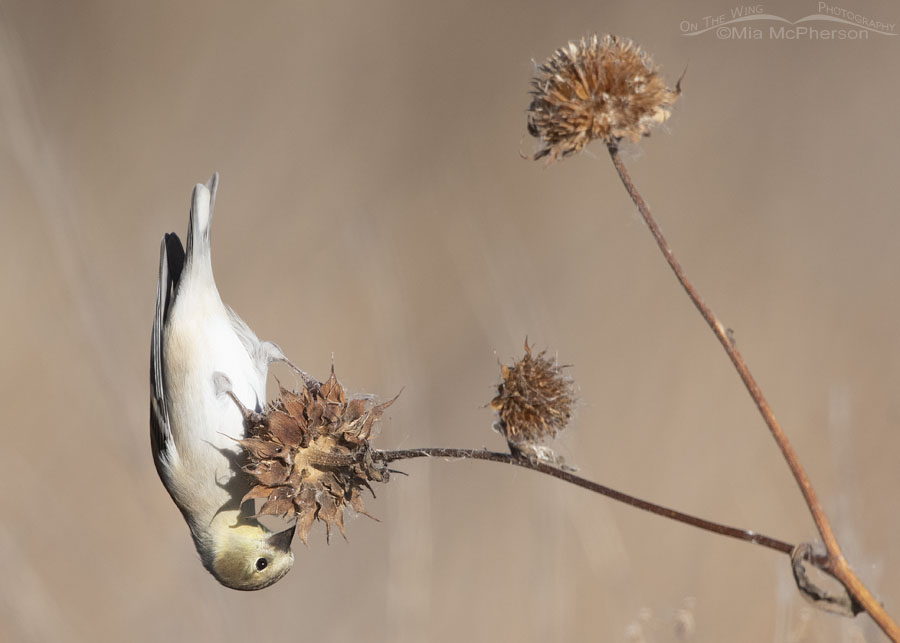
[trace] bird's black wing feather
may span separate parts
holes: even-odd
[[[155,460],[158,468],[161,459],[170,459],[175,452],[175,446],[169,424],[168,411],[165,393],[165,374],[162,348],[164,324],[177,292],[177,288],[185,262],[185,252],[181,242],[176,234],[170,233],[165,235],[161,243],[159,275],[156,306],[151,341],[150,386],[150,430],[151,444]]]

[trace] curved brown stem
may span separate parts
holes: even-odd
[[[883,631],[894,641],[900,641],[900,629],[850,568],[842,553],[832,528],[823,510],[813,487],[786,435],[777,421],[768,403],[737,348],[729,337],[726,330],[712,311],[704,302],[679,263],[642,197],[633,183],[618,153],[618,146],[612,142],[608,147],[609,154],[621,180],[632,200],[638,209],[666,260],[683,288],[713,332],[729,357],[761,414],[783,455],[802,493],[827,552],[828,560],[823,568],[842,583],[854,599],[861,603]]]
[[[460,459],[476,459],[509,464],[533,470],[559,479],[642,510],[652,513],[721,535],[741,540],[790,555],[795,545],[752,531],[724,525],[697,517],[640,499],[578,476],[571,472],[551,465],[536,459],[492,451],[454,448],[420,448],[414,449],[383,451],[373,451],[373,459],[387,463],[404,459],[423,457],[436,457]]]

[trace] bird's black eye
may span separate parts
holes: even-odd
[[[268,563],[267,559],[263,558],[258,558],[255,564],[257,571],[261,571],[265,569],[267,567]]]

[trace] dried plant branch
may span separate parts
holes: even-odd
[[[807,555],[793,557],[798,588],[810,600],[851,606],[845,612],[853,615],[860,604],[895,642],[900,640],[900,630],[852,571],[843,555],[810,481],[761,391],[725,329],[689,281],[629,176],[618,154],[619,140],[635,141],[650,135],[652,128],[666,120],[673,104],[680,94],[680,80],[673,89],[668,88],[647,54],[630,41],[615,36],[593,37],[571,42],[557,51],[537,70],[532,82],[532,100],[527,113],[528,132],[542,145],[533,159],[546,158],[548,165],[580,151],[593,140],[604,141],[621,179],[682,286],[721,343],[755,402],[784,456],[806,501],[828,553],[816,566],[838,579],[849,593],[847,598],[822,597],[822,593],[810,583],[800,584],[805,572],[798,568]]]
[[[526,457],[505,453],[483,450],[452,448],[421,448],[416,449],[372,451],[374,461],[387,464],[399,460],[423,457],[434,457],[458,459],[475,459],[514,465],[548,475],[639,509],[690,525],[711,532],[765,547],[789,555],[795,550],[795,545],[749,530],[728,526],[700,518],[640,499],[576,475],[570,471],[547,463],[533,457]]]
[[[646,204],[630,177],[619,155],[617,142],[607,142],[609,154],[622,182],[649,229],[667,262],[685,291],[713,332],[727,353],[780,449],[802,493],[826,549],[827,559],[816,565],[840,581],[852,598],[860,604],[872,617],[885,634],[895,641],[900,641],[900,630],[881,605],[851,569],[840,548],[832,528],[822,508],[817,495],[794,450],[739,351],[729,337],[725,328],[704,301],[686,275]]]

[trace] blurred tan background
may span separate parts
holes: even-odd
[[[873,35],[866,41],[725,41],[712,32],[685,38],[678,25],[739,6],[722,0],[687,5],[535,2],[60,2],[0,1],[0,213],[3,294],[0,479],[0,639],[8,641],[578,641],[881,641],[866,616],[853,621],[809,611],[793,589],[786,557],[646,515],[530,472],[477,462],[412,461],[368,506],[382,521],[350,520],[349,544],[316,531],[290,575],[268,590],[250,595],[221,588],[200,566],[185,525],[154,473],[148,439],[148,356],[160,237],[169,230],[185,235],[191,186],[221,171],[212,257],[222,295],[262,337],[274,340],[301,366],[324,379],[332,360],[347,388],[389,397],[404,387],[375,444],[387,448],[435,445],[503,448],[488,408],[501,361],[519,356],[524,338],[558,353],[578,382],[581,402],[559,450],[586,476],[639,496],[794,542],[814,538],[812,523],[779,453],[722,351],[679,289],[599,147],[549,169],[519,157],[533,149],[523,127],[531,66],[568,40],[596,30],[630,36],[650,50],[672,84],[687,66],[683,96],[665,130],[626,152],[626,160],[690,275],[735,337],[807,467],[853,564],[895,617],[900,617],[898,470],[900,402],[898,158],[898,37]],[[842,5],[878,21],[900,23],[900,7],[886,1]],[[790,20],[817,12],[815,1],[763,5]]]

